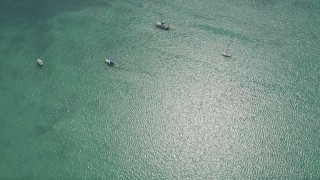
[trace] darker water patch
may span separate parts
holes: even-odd
[[[257,0],[255,1],[257,5],[262,6],[272,6],[276,5],[276,2],[278,1],[272,0]]]
[[[0,24],[5,25],[14,26],[15,28],[20,29],[21,35],[17,34],[16,37],[10,37],[7,47],[4,52],[8,53],[22,49],[27,45],[29,47],[31,42],[35,47],[35,54],[38,56],[46,52],[52,43],[54,39],[46,33],[51,29],[49,22],[51,18],[65,11],[78,11],[84,8],[90,7],[94,7],[111,6],[110,1],[102,0],[89,1],[81,0],[83,1],[77,0],[64,1],[60,0],[55,1],[43,0],[18,1],[6,0],[2,0],[0,3]],[[24,34],[22,33],[29,29],[33,30],[31,34]],[[4,38],[0,36],[2,40]]]
[[[68,130],[63,130],[54,126],[55,125],[51,122],[47,122],[43,121],[45,122],[41,122],[41,124],[37,124],[34,128],[34,132],[36,136],[43,138],[48,142],[53,145],[55,150],[53,151],[49,150],[49,151],[39,153],[38,158],[39,159],[50,159],[67,160],[68,157],[70,157],[70,153],[69,147],[71,144],[69,140],[68,139]]]
[[[309,0],[297,0],[293,2],[293,6],[299,8],[308,9],[312,9],[314,6],[313,2]]]
[[[217,19],[218,18],[213,18],[205,15],[197,14],[199,13],[190,12],[188,13],[196,19],[210,21],[216,21]]]
[[[110,6],[111,0],[97,0],[93,1],[79,0],[73,0],[67,1],[59,0],[55,1],[45,0],[35,0],[23,1],[5,0],[0,1],[0,22],[5,22],[16,23],[17,25],[28,24],[33,25],[44,22],[56,15],[62,12],[67,11],[78,11],[84,8],[91,7],[95,7]]]
[[[11,54],[15,54],[26,47],[26,44],[27,46],[29,42],[27,37],[23,35],[17,34],[19,35],[17,35],[13,37],[8,37],[4,38],[4,42],[6,43],[6,47],[5,45],[4,50],[1,51],[5,57],[5,58],[11,55]]]
[[[231,38],[232,39],[237,39],[241,40],[245,42],[253,43],[258,41],[258,39],[249,38],[249,37],[239,33],[222,28],[215,27],[208,25],[197,25],[198,28],[205,31],[210,32],[217,35],[227,36]]]
[[[34,126],[34,132],[38,135],[43,135],[54,132],[56,130],[52,127],[54,126],[50,123],[46,124],[38,124]]]
[[[48,50],[50,46],[53,42],[54,38],[48,35],[47,36],[47,32],[49,32],[51,28],[52,27],[47,24],[45,25],[40,26],[35,30],[34,34],[35,40],[34,38],[35,52],[37,56],[39,56]]]
[[[127,1],[127,3],[137,8],[143,8],[143,4],[136,1]]]
[[[69,157],[69,153],[68,153],[67,149],[60,149],[57,153],[57,157],[61,160],[65,160]]]
[[[34,127],[34,131],[37,135],[41,136],[50,134],[55,136],[59,135],[59,132],[55,129],[58,123],[59,123],[70,118],[72,118],[77,111],[78,102],[79,98],[77,94],[75,93],[70,94],[68,97],[60,101],[57,106],[53,107],[49,106],[42,106],[39,111],[42,112],[40,113],[38,122]]]
[[[2,129],[6,128],[6,127],[8,123],[6,119],[5,120],[4,116],[0,116],[0,129]]]

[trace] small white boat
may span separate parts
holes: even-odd
[[[156,27],[161,28],[159,29],[169,30],[169,25],[163,22],[157,22]]]
[[[222,56],[227,57],[231,57],[233,55],[228,54],[228,53],[229,41],[227,47],[226,52],[224,52],[223,51]]]
[[[114,62],[112,60],[106,59],[106,63],[110,66],[113,66],[114,64]]]
[[[41,59],[37,59],[37,63],[41,66],[43,65],[43,61]]]

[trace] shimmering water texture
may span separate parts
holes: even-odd
[[[188,0],[161,1],[134,0],[105,1],[71,0],[66,1],[32,0],[26,1],[0,0],[0,179],[197,179],[320,179],[320,37],[320,1],[302,0],[204,0],[194,1]],[[165,31],[154,27],[157,21],[166,21],[172,29]],[[120,67],[110,67],[105,64],[106,57],[114,60]],[[228,41],[231,58],[225,58],[220,54],[225,51]],[[40,58],[45,64],[40,68],[35,61]]]

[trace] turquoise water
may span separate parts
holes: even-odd
[[[320,179],[320,26],[320,2],[305,0],[287,0],[280,2],[272,0],[217,1],[202,0],[148,1],[144,0],[128,1],[85,0],[57,1],[28,1],[0,0],[0,179],[221,179]],[[154,27],[157,20],[164,20],[170,24],[171,30],[163,31]],[[108,67],[103,63],[106,58],[113,58],[120,67]],[[232,58],[225,58],[221,55],[229,41]],[[36,64],[36,58],[41,58],[45,64],[42,68]]]

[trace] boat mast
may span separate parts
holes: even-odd
[[[228,42],[226,50],[226,56],[228,53],[229,42]]]

